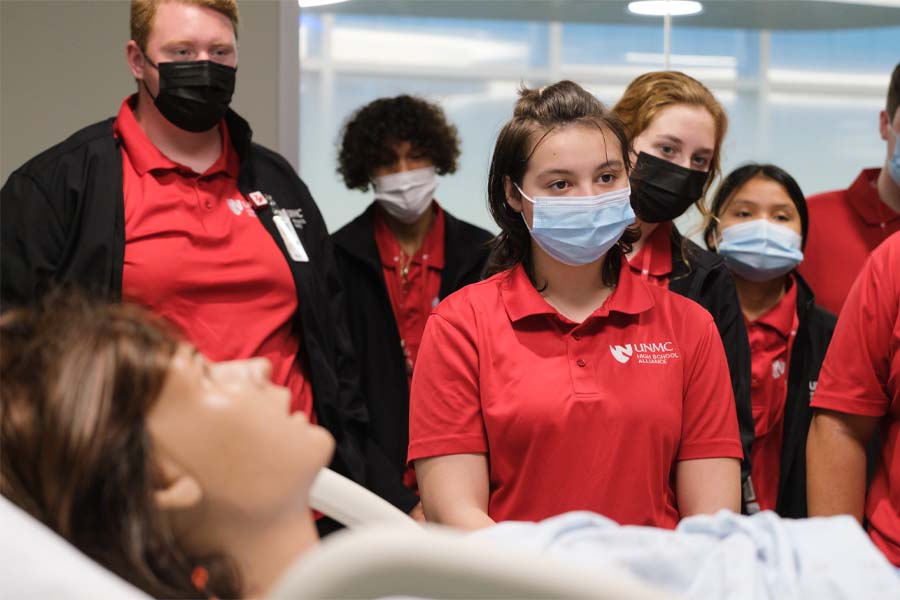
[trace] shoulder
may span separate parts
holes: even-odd
[[[116,153],[116,146],[113,131],[114,117],[109,119],[84,127],[61,142],[35,156],[12,173],[32,177],[40,177],[56,170],[57,165],[63,162],[72,160],[82,162],[92,156],[97,156],[107,153]]]
[[[463,326],[473,324],[482,316],[489,317],[497,312],[499,306],[502,310],[503,304],[501,290],[509,279],[513,271],[509,270],[494,275],[481,281],[467,285],[447,296],[435,309],[434,314],[454,323]]]
[[[812,195],[807,198],[808,211],[812,214],[834,210],[844,205],[848,190],[843,189],[841,190],[833,190],[822,192]]]
[[[837,323],[837,315],[816,304],[812,308],[808,317],[811,330],[814,330],[825,334],[830,338],[834,330]]]
[[[455,239],[461,240],[463,243],[484,244],[494,238],[493,234],[484,229],[462,220],[456,217],[444,208],[444,213],[447,233],[453,235]]]
[[[346,245],[358,241],[359,236],[366,235],[373,235],[372,226],[373,221],[371,211],[368,209],[362,213],[333,233],[332,236],[337,246]]]
[[[646,285],[654,300],[654,310],[672,321],[673,327],[691,329],[713,322],[713,318],[709,311],[696,301],[670,290],[654,285]]]

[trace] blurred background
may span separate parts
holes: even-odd
[[[485,206],[486,177],[494,138],[511,113],[518,85],[536,86],[569,77],[612,106],[635,75],[669,65],[703,81],[726,107],[731,121],[723,153],[725,173],[748,160],[775,162],[795,175],[806,194],[848,186],[863,167],[882,166],[886,149],[878,134],[878,112],[883,109],[889,74],[900,59],[900,2],[892,0],[702,0],[699,14],[672,17],[667,47],[663,17],[632,14],[623,0],[350,0],[328,4],[320,0],[243,0],[236,109],[247,117],[261,142],[280,151],[292,162],[311,189],[332,231],[366,208],[372,195],[347,191],[335,173],[336,146],[342,123],[356,108],[378,97],[413,92],[440,103],[461,134],[462,154],[459,172],[441,179],[436,196],[452,213],[495,231]],[[0,0],[2,56],[0,116],[0,175],[3,179],[24,160],[84,125],[115,113],[121,100],[134,89],[123,58],[128,34],[128,1]],[[681,226],[690,228],[696,216],[688,214]]]

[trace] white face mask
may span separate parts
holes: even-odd
[[[412,224],[430,207],[437,184],[436,170],[433,166],[420,169],[400,172],[374,178],[375,199],[386,212],[403,223]]]

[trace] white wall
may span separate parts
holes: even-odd
[[[123,0],[0,0],[0,181],[5,182],[10,172],[39,152],[53,145],[84,126],[115,114],[122,100],[136,89],[125,62],[125,46],[129,38],[129,1]],[[246,1],[239,3],[242,23],[239,32],[239,65],[234,108],[251,123],[257,141],[277,150],[279,139],[279,2],[275,0]]]

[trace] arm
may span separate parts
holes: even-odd
[[[685,376],[683,406],[682,439],[676,460],[674,489],[680,516],[684,517],[700,513],[713,513],[723,509],[740,512],[741,504],[741,461],[742,451],[732,391],[729,385],[729,374],[722,343],[714,324],[708,316],[704,330],[694,344],[685,350]]]
[[[485,454],[455,454],[415,460],[416,474],[427,520],[468,530],[479,529],[493,525],[494,521],[487,515],[489,496],[489,480],[487,459]]]
[[[17,172],[11,175],[0,192],[0,253],[3,257],[0,270],[1,294],[3,309],[33,302],[48,288],[57,268],[65,241],[64,229],[41,187],[30,176]]]
[[[723,508],[735,512],[740,512],[740,461],[733,458],[710,458],[678,461],[676,468],[676,496],[679,512],[682,518],[697,514],[712,514]]]
[[[809,516],[826,516],[849,513],[862,523],[866,492],[866,448],[875,431],[878,422],[878,418],[846,414],[828,410],[815,411],[810,427],[807,442],[807,488]]]

